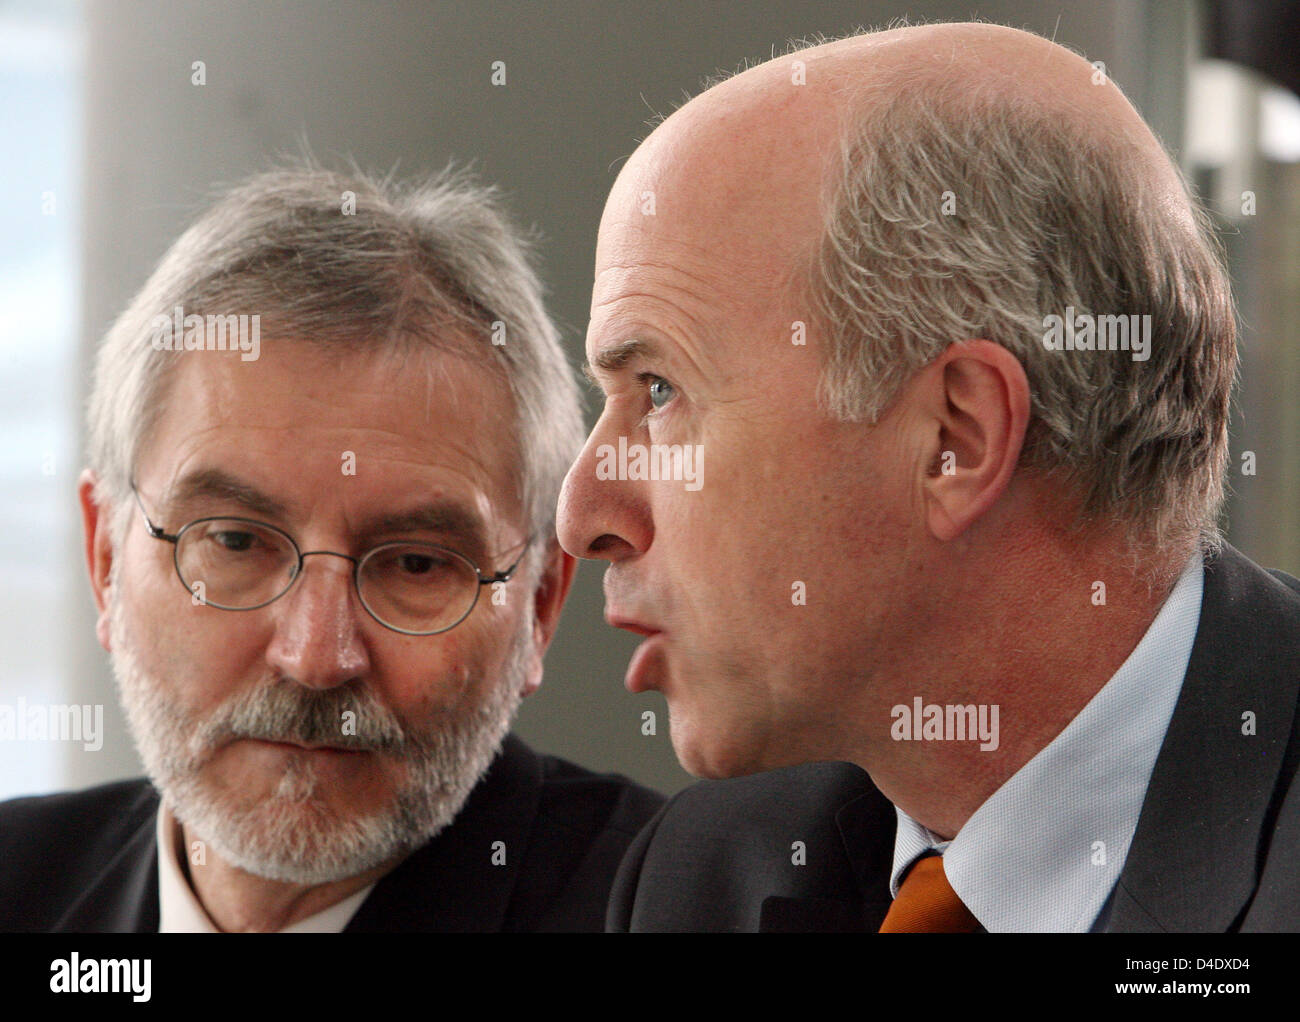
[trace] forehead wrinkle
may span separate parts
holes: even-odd
[[[682,321],[694,334],[705,335],[711,333],[710,328],[696,316],[679,303],[656,291],[628,290],[593,304],[593,310],[604,310],[610,307],[632,302],[651,307],[658,305],[666,306],[674,316]],[[707,304],[704,299],[685,289],[669,286],[663,290],[676,292],[688,298],[697,300],[702,304]],[[607,314],[610,319],[633,318],[645,318],[646,313],[626,313],[616,311]]]
[[[618,372],[637,359],[670,363],[685,363],[690,370],[704,378],[708,377],[703,365],[709,350],[718,350],[720,339],[714,330],[688,314],[684,309],[660,295],[633,293],[621,297],[666,306],[675,313],[674,317],[666,318],[650,309],[613,313],[599,327],[598,333],[604,336],[613,335],[627,338],[596,349],[589,365],[597,371],[604,369],[602,356],[608,351],[614,351],[618,365],[612,367],[612,372]],[[657,343],[651,338],[643,338],[644,333],[653,333],[663,338],[663,343]],[[696,341],[694,345],[687,344],[687,340]]]
[[[421,489],[447,489],[451,496],[424,501],[433,505],[441,500],[467,502],[486,530],[511,521],[517,512],[517,495],[511,485],[500,491],[497,475],[497,464],[472,445],[473,433],[451,430],[437,438],[435,447],[412,448],[411,438],[384,426],[342,424],[330,428],[342,433],[338,444],[325,444],[331,477],[337,471],[336,450],[351,449],[373,466],[386,464],[389,475],[366,473],[370,482],[361,484],[359,500],[372,506],[384,504],[386,491],[409,490],[411,480],[427,478]],[[318,491],[306,503],[289,494],[295,490],[295,479],[253,481],[275,467],[247,454],[247,441],[240,440],[243,456],[225,445],[216,447],[195,443],[208,436],[230,439],[229,429],[214,425],[184,439],[182,455],[171,470],[166,485],[168,513],[177,514],[185,501],[200,501],[205,498],[227,499],[241,504],[254,514],[299,529],[310,522],[323,491]],[[308,435],[322,427],[242,425],[237,429],[284,438],[275,446],[291,448],[301,443],[300,431]],[[347,501],[341,509],[345,529],[354,536],[360,531],[355,507]],[[409,491],[402,503],[419,504],[419,497]],[[305,472],[316,462],[300,462]]]
[[[621,243],[617,261],[602,261],[594,278],[597,285],[612,274],[618,279],[643,276],[690,295],[687,283],[694,284],[702,295],[717,290],[719,275],[733,276],[737,271],[734,249],[718,251],[717,246],[688,242],[678,237],[646,235],[634,242]],[[666,249],[681,257],[670,261],[664,260]]]
[[[591,308],[592,313],[625,303],[659,303],[667,307],[689,332],[716,346],[718,339],[712,326],[693,312],[680,300],[673,300],[668,294],[679,296],[688,303],[701,306],[706,313],[716,307],[723,291],[718,282],[675,265],[646,261],[633,264],[612,265],[601,269]],[[600,287],[599,278],[613,271],[624,271],[615,283]],[[653,320],[643,313],[614,313],[610,318],[619,318],[623,315],[633,318]],[[680,281],[681,277],[697,286],[693,289]],[[607,292],[597,299],[596,293]]]

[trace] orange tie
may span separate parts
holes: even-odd
[[[890,932],[970,933],[979,928],[979,922],[955,893],[945,874],[941,856],[931,853],[916,861],[907,873],[879,931],[883,933]]]

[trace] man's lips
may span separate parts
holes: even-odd
[[[374,750],[365,748],[330,745],[301,743],[293,740],[244,736],[244,740],[275,746],[298,752],[325,753],[356,755],[364,754]]]
[[[635,650],[629,662],[625,677],[625,686],[630,693],[638,693],[649,690],[662,690],[662,684],[667,675],[666,654],[666,639],[662,632],[652,632]]]
[[[638,646],[630,659],[625,677],[625,687],[634,694],[658,687],[666,673],[665,654],[666,638],[663,631],[651,624],[629,616],[607,606],[604,619],[612,626],[645,637],[645,641]]]
[[[607,573],[605,578],[606,598],[605,620],[611,626],[645,637],[645,641],[638,646],[630,659],[625,677],[625,686],[629,692],[636,693],[659,688],[662,681],[666,679],[666,638],[664,630],[651,623],[629,615],[616,604],[610,591],[611,574]]]

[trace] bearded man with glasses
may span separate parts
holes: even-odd
[[[521,242],[488,191],[453,173],[408,189],[304,166],[263,174],[231,192],[178,240],[100,345],[89,413],[89,465],[79,487],[100,641],[110,653],[125,712],[150,779],[0,805],[0,929],[78,931],[600,930],[613,873],[632,838],[663,800],[633,783],[534,753],[507,732],[520,699],[536,690],[575,565],[554,539],[555,495],[582,434],[577,393]],[[239,346],[211,329],[239,319]]]

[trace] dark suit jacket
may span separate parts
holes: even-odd
[[[600,931],[612,877],[633,836],[664,802],[660,795],[616,775],[596,775],[557,758],[535,753],[513,735],[450,826],[379,881],[348,924],[346,931]],[[147,780],[109,784],[82,792],[13,800],[0,804],[0,931],[115,932],[156,932],[159,926],[156,822],[160,796]],[[505,842],[506,865],[491,865],[492,844]]]
[[[1101,928],[1115,932],[1300,930],[1300,786],[1293,785],[1300,749],[1297,697],[1300,686],[1300,580],[1262,570],[1230,547],[1207,562],[1201,615],[1185,679],[1143,803],[1135,836]],[[815,763],[729,780],[703,782],[676,795],[632,845],[615,882],[607,924],[612,931],[710,930],[877,930],[888,908],[896,814],[862,769],[847,763]],[[1254,714],[1256,734],[1242,734],[1245,713]],[[806,865],[794,864],[798,841],[804,842]]]

